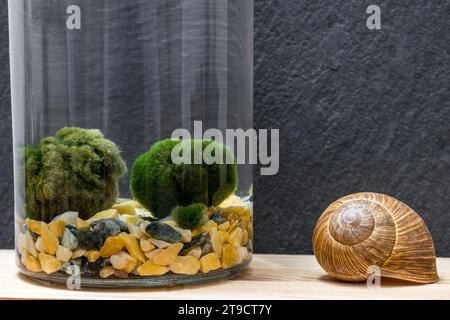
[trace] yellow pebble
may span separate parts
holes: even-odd
[[[59,241],[57,237],[51,232],[47,224],[43,222],[41,222],[41,230],[42,244],[44,248],[45,252],[51,255],[55,255],[57,249],[59,245]]]
[[[88,262],[92,263],[97,261],[100,257],[100,255],[99,251],[94,250],[90,250],[86,252],[85,255],[88,260]]]
[[[148,239],[141,239],[140,242],[140,246],[142,250],[144,253],[147,252],[154,250],[156,247],[155,245],[151,243]]]
[[[216,254],[220,257],[222,253],[222,240],[220,235],[217,230],[217,228],[212,228],[210,231],[209,236],[210,234],[211,244],[213,249]]]
[[[72,255],[72,259],[76,259],[84,256],[86,252],[86,250],[82,249],[78,249],[74,251]]]
[[[39,261],[42,269],[45,273],[50,274],[54,273],[58,271],[62,268],[62,263],[55,257],[41,252],[40,254],[39,252]]]
[[[40,265],[39,259],[31,255],[27,255],[24,260],[24,264],[27,270],[31,272],[42,272],[41,263]]]
[[[215,221],[211,220],[210,219],[207,223],[202,226],[201,227],[202,232],[210,232],[213,228],[217,229],[217,223]]]
[[[230,268],[236,265],[239,259],[239,255],[236,248],[232,245],[230,244],[226,244],[223,246],[222,259],[222,265],[224,269]]]
[[[236,227],[229,235],[227,241],[236,248],[241,246],[242,245],[243,231],[240,227]]]
[[[61,238],[64,232],[65,228],[65,222],[62,220],[55,220],[51,222],[48,225],[49,230],[52,232],[55,237],[60,238]]]
[[[115,269],[111,266],[107,266],[107,267],[102,268],[99,273],[100,277],[103,278],[108,278],[114,274],[115,273]]]
[[[139,261],[143,262],[146,260],[143,252],[141,249],[139,244],[137,240],[133,235],[125,233],[122,233],[118,236],[120,237],[124,240],[125,246],[129,254],[133,257]]]
[[[31,231],[37,234],[41,235],[42,231],[41,225],[42,227],[41,221],[34,220],[30,219],[27,219],[26,222],[27,226],[29,227]]]
[[[44,252],[45,254],[45,248],[42,241],[42,236],[39,236],[36,241],[35,244],[35,248],[40,252]]]
[[[229,236],[227,232],[222,231],[218,231],[222,244],[226,242],[227,241]]]
[[[198,246],[194,248],[189,251],[188,254],[189,255],[195,257],[198,261],[201,258],[202,250],[200,246]]]
[[[175,259],[183,247],[183,243],[175,243],[170,246],[166,249],[162,250],[163,251],[153,257],[153,262],[159,265],[164,266],[169,266]]]
[[[56,258],[60,261],[64,262],[68,262],[72,257],[72,251],[62,246],[58,246],[56,253]]]
[[[156,264],[150,260],[149,260],[145,262],[145,263],[138,267],[137,271],[139,276],[158,276],[166,274],[169,270],[169,268],[167,267]]]
[[[222,209],[228,208],[231,207],[244,207],[244,204],[243,200],[239,197],[235,195],[231,195],[231,196],[224,200],[218,207]]]
[[[118,236],[113,236],[115,237],[108,237],[105,241],[102,247],[99,252],[102,257],[109,257],[120,252],[125,246],[125,242],[123,238]]]
[[[108,210],[102,211],[97,213],[89,219],[86,221],[89,225],[93,223],[92,222],[104,219],[114,219],[118,218],[118,211],[115,209],[110,209]]]
[[[163,249],[156,249],[151,251],[145,252],[145,256],[150,260],[153,260],[154,257],[163,251]]]
[[[177,274],[194,275],[198,273],[200,267],[200,263],[195,257],[191,256],[177,256],[174,260],[170,265],[170,270],[173,272]]]
[[[244,229],[242,235],[242,239],[241,244],[242,246],[246,246],[248,242],[249,239],[248,232],[246,229]]]
[[[113,209],[117,210],[119,214],[134,215],[136,215],[136,210],[140,204],[135,201],[130,200],[122,203],[113,205]]]
[[[219,257],[216,253],[211,253],[206,255],[200,259],[200,269],[203,273],[207,273],[211,271],[216,270],[221,268],[221,263]]]
[[[90,224],[86,221],[79,218],[77,218],[77,228],[80,229],[89,228],[90,226]]]
[[[218,230],[220,231],[224,231],[224,232],[228,231],[228,230],[230,226],[230,222],[228,221],[225,222],[218,226]]]

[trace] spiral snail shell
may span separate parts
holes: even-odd
[[[368,268],[372,266],[378,266],[382,277],[392,278],[419,283],[433,283],[438,281],[436,266],[435,248],[429,230],[419,215],[405,204],[390,196],[374,193],[359,193],[344,197],[334,202],[327,208],[318,221],[313,236],[313,250],[318,262],[327,273],[338,280],[349,281],[365,281],[369,275]]]

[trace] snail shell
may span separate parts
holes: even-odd
[[[383,277],[391,278],[420,283],[433,283],[438,281],[436,266],[435,248],[429,230],[417,213],[403,203],[389,196],[375,193],[358,193],[341,198],[329,206],[321,216],[316,226],[313,237],[313,247],[314,253],[319,263],[328,274],[337,279],[345,281],[365,281],[370,275],[370,267],[378,266]]]

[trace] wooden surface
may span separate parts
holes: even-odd
[[[382,279],[380,289],[368,289],[365,283],[356,284],[337,282],[328,277],[318,265],[313,256],[261,255],[255,255],[250,268],[243,274],[235,279],[212,284],[190,287],[180,287],[168,289],[98,290],[87,289],[79,291],[69,290],[63,287],[48,287],[36,283],[19,274],[15,265],[13,251],[0,250],[0,299],[152,299],[268,299],[450,299],[450,259],[438,259],[437,263],[440,281],[432,285],[416,285]]]

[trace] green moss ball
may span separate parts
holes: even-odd
[[[214,141],[188,140],[184,141],[172,140],[163,140],[154,144],[150,150],[136,159],[131,172],[131,190],[134,198],[159,218],[163,218],[171,214],[172,210],[178,206],[186,206],[201,203],[208,207],[218,205],[236,190],[238,177],[236,161],[233,153],[229,147]],[[208,164],[204,161],[200,164],[175,164],[172,160],[172,150],[181,143],[191,145],[185,150],[192,150],[191,158],[194,159],[194,154],[196,150],[204,151],[208,146],[210,150],[222,150],[223,164]],[[213,157],[216,152],[212,152]]]
[[[203,224],[208,220],[207,207],[203,204],[194,204],[189,206],[183,207],[179,206],[175,208],[172,212],[172,216],[175,222],[177,222],[180,227],[184,229],[193,229]]]
[[[25,148],[26,213],[29,218],[44,221],[49,221],[56,215],[69,211],[76,211],[82,219],[87,219],[97,212],[110,208],[118,198],[118,180],[126,171],[126,165],[121,157],[118,149],[114,143],[106,139],[99,130],[88,130],[74,127],[61,129],[54,136],[43,139],[38,147],[29,147]]]

